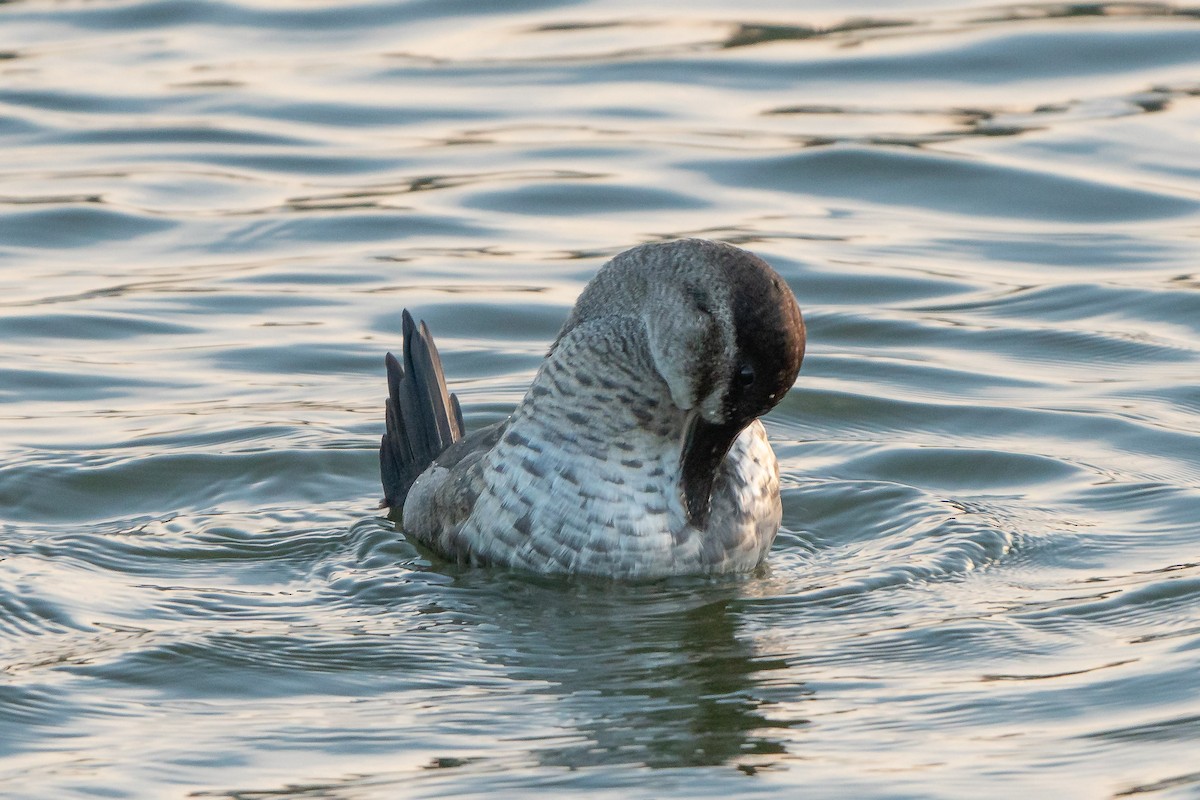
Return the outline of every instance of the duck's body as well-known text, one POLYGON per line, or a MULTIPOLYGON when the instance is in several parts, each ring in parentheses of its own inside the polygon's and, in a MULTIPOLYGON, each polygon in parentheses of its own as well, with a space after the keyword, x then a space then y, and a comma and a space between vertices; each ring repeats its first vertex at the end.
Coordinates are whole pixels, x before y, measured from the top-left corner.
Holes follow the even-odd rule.
POLYGON ((580 573, 625 578, 751 570, 763 559, 778 529, 781 515, 777 462, 757 417, 773 406, 793 382, 802 357, 804 337, 798 306, 781 278, 756 257, 728 245, 686 240, 634 248, 611 261, 586 288, 519 407, 508 420, 464 438, 456 401, 446 393, 436 352, 425 328, 418 332, 406 316, 405 372, 391 359, 388 428, 381 449, 386 504, 402 512, 403 530, 443 556, 463 563, 508 565, 540 572, 580 573))

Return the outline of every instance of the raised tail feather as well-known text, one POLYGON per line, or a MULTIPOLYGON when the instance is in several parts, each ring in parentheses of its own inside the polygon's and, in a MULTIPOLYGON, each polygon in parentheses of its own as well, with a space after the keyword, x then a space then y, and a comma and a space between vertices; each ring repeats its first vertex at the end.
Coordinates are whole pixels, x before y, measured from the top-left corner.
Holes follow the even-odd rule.
POLYGON ((422 322, 419 329, 406 309, 402 314, 403 342, 403 365, 389 352, 386 357, 389 397, 386 403, 386 431, 381 441, 380 454, 381 476, 384 493, 382 505, 400 511, 413 483, 447 447, 463 437, 465 428, 457 396, 448 393, 439 355, 427 326, 422 322))

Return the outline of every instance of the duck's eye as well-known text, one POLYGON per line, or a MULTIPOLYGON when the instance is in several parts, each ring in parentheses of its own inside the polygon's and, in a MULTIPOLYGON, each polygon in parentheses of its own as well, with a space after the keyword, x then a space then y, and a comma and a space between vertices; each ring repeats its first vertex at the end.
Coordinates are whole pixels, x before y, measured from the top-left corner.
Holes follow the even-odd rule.
POLYGON ((744 387, 752 385, 755 380, 755 372, 753 366, 749 364, 743 364, 740 368, 737 374, 737 379, 739 384, 744 387))

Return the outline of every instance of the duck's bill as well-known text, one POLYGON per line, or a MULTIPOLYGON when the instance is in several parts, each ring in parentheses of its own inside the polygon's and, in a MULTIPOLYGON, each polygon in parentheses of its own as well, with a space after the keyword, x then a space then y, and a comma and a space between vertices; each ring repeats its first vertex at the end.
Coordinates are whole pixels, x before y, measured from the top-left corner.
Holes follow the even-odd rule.
POLYGON ((715 424, 707 422, 697 413, 692 413, 685 429, 681 455, 681 492, 683 504, 689 521, 695 528, 706 529, 711 509, 711 497, 718 469, 743 427, 735 424, 715 424))

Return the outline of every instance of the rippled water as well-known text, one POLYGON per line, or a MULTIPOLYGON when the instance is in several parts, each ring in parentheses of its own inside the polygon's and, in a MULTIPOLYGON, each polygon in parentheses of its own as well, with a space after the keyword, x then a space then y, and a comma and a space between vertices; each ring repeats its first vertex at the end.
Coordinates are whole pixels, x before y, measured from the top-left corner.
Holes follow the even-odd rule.
POLYGON ((12 797, 732 797, 1200 797, 1200 9, 1159 4, 991 5, 876 3, 699 2, 677 12, 619 0, 350 4, 298 0, 26 2, 0 4, 0 792, 12 797), (761 253, 787 277, 806 311, 811 344, 799 384, 767 422, 785 471, 785 527, 761 576, 619 586, 432 565, 376 514, 385 350, 397 347, 402 306, 429 320, 472 427, 510 412, 582 285, 607 256, 641 241, 687 235, 726 239, 761 253))

